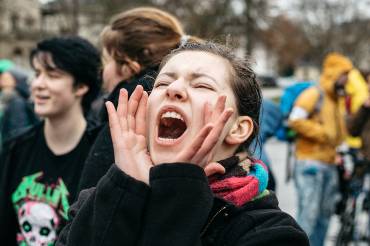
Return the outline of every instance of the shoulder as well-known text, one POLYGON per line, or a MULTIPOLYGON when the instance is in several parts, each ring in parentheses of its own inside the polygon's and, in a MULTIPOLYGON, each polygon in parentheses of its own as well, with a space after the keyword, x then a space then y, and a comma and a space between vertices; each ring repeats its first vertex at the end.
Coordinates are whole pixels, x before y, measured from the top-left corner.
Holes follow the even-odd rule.
POLYGON ((86 131, 86 135, 89 141, 89 142, 94 143, 98 136, 103 130, 105 128, 105 124, 98 125, 88 124, 86 131))
POLYGON ((24 149, 22 148, 27 146, 26 145, 30 143, 33 144, 33 141, 37 134, 42 128, 44 124, 42 123, 44 122, 40 122, 35 125, 29 128, 20 134, 15 136, 12 138, 4 142, 3 147, 4 145, 4 151, 11 151, 16 145, 18 149, 24 149))
POLYGON ((294 219, 288 214, 282 211, 278 206, 278 201, 276 195, 271 191, 269 191, 269 194, 262 197, 253 201, 249 202, 239 209, 240 217, 246 219, 250 221, 252 219, 254 226, 258 226, 263 224, 267 221, 269 221, 270 225, 273 226, 282 224, 286 223, 288 224, 297 225, 294 219))
POLYGON ((9 168, 15 168, 18 164, 14 161, 14 157, 18 158, 19 157, 23 157, 25 154, 25 152, 34 146, 38 131, 42 128, 43 124, 40 123, 28 129, 24 132, 14 137, 7 140, 3 143, 3 146, 0 159, 0 164, 2 171, 3 171, 9 168))
POLYGON ((324 96, 325 96, 323 91, 320 87, 316 86, 312 86, 301 93, 295 102, 292 110, 289 117, 289 120, 308 119, 311 114, 319 112, 322 105, 324 101, 324 96))
POLYGON ((9 96, 6 109, 9 111, 15 110, 19 110, 21 108, 25 108, 27 105, 27 101, 23 98, 17 95, 14 95, 10 97, 9 96))
POLYGON ((246 207, 242 209, 238 215, 234 217, 234 221, 232 223, 234 228, 232 230, 235 236, 234 240, 236 241, 235 245, 243 245, 244 242, 248 242, 248 245, 309 245, 307 236, 294 219, 288 214, 280 210, 276 203, 277 201, 274 193, 266 197, 247 205, 246 207))
POLYGON ((316 86, 312 86, 301 93, 297 99, 295 106, 300 106, 309 109, 314 108, 314 106, 316 102, 320 97, 321 93, 322 95, 322 90, 318 87, 316 86))
POLYGON ((94 144, 92 148, 94 151, 98 150, 102 150, 106 151, 108 149, 112 149, 112 144, 109 126, 108 123, 105 123, 98 127, 91 129, 89 129, 87 133, 89 138, 92 140, 93 140, 94 144))
POLYGON ((256 230, 274 230, 278 228, 290 228, 293 230, 298 229, 296 230, 301 230, 301 229, 296 222, 293 217, 277 208, 273 208, 269 209, 264 208, 262 209, 257 209, 243 212, 240 216, 241 220, 247 223, 253 222, 253 225, 256 230))
POLYGON ((240 235, 237 239, 237 245, 242 245, 247 242, 251 245, 309 245, 308 239, 306 234, 300 227, 292 217, 286 213, 276 209, 269 210, 261 209, 263 210, 253 211, 242 216, 241 217, 241 221, 240 228, 243 228, 243 223, 248 223, 247 220, 252 220, 252 226, 249 230, 245 230, 241 229, 240 235))

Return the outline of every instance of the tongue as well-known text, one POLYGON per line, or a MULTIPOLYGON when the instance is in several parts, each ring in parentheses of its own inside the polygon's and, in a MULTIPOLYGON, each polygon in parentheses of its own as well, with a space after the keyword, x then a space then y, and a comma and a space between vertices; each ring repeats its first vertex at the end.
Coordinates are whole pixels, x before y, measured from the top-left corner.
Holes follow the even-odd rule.
POLYGON ((159 133, 158 135, 160 138, 175 139, 179 138, 185 131, 186 129, 186 125, 182 120, 174 118, 162 118, 159 127, 159 133))

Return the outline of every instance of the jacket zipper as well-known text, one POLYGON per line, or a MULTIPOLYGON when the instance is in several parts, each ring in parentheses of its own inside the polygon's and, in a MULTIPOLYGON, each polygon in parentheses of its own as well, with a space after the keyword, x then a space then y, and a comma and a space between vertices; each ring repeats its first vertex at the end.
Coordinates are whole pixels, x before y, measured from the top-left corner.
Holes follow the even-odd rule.
POLYGON ((209 227, 218 215, 228 207, 224 206, 218 211, 217 212, 211 219, 210 219, 208 223, 205 227, 203 231, 202 231, 200 235, 201 235, 202 238, 204 234, 205 234, 209 227))

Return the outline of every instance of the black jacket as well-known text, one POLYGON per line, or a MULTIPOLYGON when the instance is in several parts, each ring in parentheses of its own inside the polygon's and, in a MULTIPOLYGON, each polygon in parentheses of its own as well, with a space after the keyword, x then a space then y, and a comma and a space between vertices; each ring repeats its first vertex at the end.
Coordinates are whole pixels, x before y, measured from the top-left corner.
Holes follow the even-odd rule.
MULTIPOLYGON (((114 160, 113 146, 112 143, 108 123, 108 116, 105 107, 103 107, 100 116, 101 130, 87 158, 80 183, 80 190, 96 186, 100 178, 107 172, 114 160)), ((119 91, 123 88, 127 90, 130 97, 137 85, 142 85, 145 91, 151 92, 156 75, 157 68, 150 68, 143 71, 128 82, 122 82, 118 84, 106 100, 113 102, 116 107, 118 103, 119 91)))
POLYGON ((86 245, 93 246, 102 245, 107 246, 122 245, 129 246, 133 245, 148 246, 172 246, 231 245, 235 246, 260 245, 298 245, 302 246, 309 245, 307 236, 290 216, 279 209, 276 197, 272 194, 248 203, 239 208, 223 200, 214 197, 203 170, 196 165, 175 163, 155 166, 150 171, 150 187, 128 176, 113 165, 108 172, 99 182, 97 187, 81 192, 79 199, 71 208, 70 213, 71 220, 61 234, 56 246, 82 246, 86 245))

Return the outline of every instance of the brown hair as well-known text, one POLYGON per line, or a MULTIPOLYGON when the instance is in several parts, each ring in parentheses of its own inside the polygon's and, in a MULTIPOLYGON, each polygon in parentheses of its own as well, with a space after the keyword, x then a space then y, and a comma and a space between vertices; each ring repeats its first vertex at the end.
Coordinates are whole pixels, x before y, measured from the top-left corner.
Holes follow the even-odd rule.
POLYGON ((130 60, 136 61, 144 68, 159 65, 163 57, 169 53, 173 49, 179 46, 181 38, 184 34, 182 27, 178 20, 170 14, 164 11, 155 8, 147 7, 142 7, 129 10, 121 13, 115 17, 109 26, 105 27, 101 35, 102 45, 118 64, 123 64, 130 60))
POLYGON ((160 66, 160 69, 167 63, 169 59, 175 55, 185 51, 198 51, 207 52, 221 57, 227 60, 230 64, 231 86, 235 96, 238 113, 240 115, 250 116, 253 121, 253 131, 250 137, 236 151, 247 150, 255 137, 257 137, 259 128, 259 118, 262 99, 261 89, 256 79, 256 76, 254 72, 251 68, 249 60, 237 57, 233 51, 225 46, 207 41, 202 42, 188 42, 182 45, 177 49, 174 50, 164 58, 160 66))

